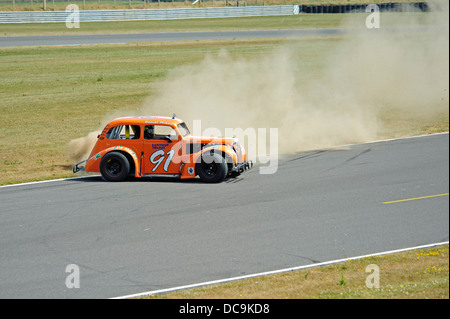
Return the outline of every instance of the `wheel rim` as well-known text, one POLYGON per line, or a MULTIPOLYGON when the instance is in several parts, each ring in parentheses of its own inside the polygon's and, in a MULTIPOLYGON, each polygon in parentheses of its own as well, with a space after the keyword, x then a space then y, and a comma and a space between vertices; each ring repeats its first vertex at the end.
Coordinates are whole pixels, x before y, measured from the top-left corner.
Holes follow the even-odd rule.
POLYGON ((111 159, 107 161, 105 165, 106 171, 110 176, 115 176, 120 175, 120 174, 122 171, 122 166, 121 162, 115 159, 111 159))
POLYGON ((203 172, 208 176, 210 177, 215 175, 217 172, 217 167, 216 163, 212 162, 214 163, 203 163, 202 168, 203 172))

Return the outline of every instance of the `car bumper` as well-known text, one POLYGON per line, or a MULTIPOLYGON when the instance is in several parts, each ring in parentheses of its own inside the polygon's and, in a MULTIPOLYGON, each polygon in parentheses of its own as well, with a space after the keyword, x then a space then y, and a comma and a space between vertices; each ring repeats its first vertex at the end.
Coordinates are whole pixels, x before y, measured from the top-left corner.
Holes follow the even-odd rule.
POLYGON ((87 161, 88 160, 83 160, 85 161, 82 161, 78 163, 73 166, 73 173, 76 173, 80 171, 84 171, 85 170, 85 166, 84 165, 87 161))
POLYGON ((247 162, 240 163, 233 168, 233 172, 240 173, 241 173, 252 168, 253 166, 253 162, 251 161, 245 161, 247 162))

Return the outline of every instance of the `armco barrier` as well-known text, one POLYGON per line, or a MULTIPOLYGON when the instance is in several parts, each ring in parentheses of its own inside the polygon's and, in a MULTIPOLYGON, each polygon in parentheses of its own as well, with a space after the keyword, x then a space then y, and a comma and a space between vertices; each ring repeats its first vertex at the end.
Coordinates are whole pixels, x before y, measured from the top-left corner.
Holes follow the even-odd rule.
MULTIPOLYGON (((112 21, 155 20, 182 19, 209 18, 243 17, 258 16, 273 16, 290 15, 302 13, 309 14, 333 14, 346 13, 365 12, 367 5, 361 4, 355 5, 285 5, 222 7, 188 8, 160 9, 142 9, 110 10, 79 10, 79 22, 112 21)), ((36 23, 59 22, 65 22, 72 12, 60 11, 0 11, 0 23, 36 23)), ((428 6, 426 2, 419 2, 415 3, 386 3, 378 4, 380 12, 391 11, 397 12, 414 11, 428 11, 428 6)))
MULTIPOLYGON (((290 15, 298 13, 298 6, 292 5, 283 5, 277 6, 272 6, 215 7, 197 8, 152 9, 136 9, 114 10, 79 10, 79 22, 114 21, 151 20, 185 19, 204 18, 246 17, 253 16, 265 16, 290 15)), ((35 23, 58 22, 65 22, 67 17, 73 12, 59 11, 0 11, 0 23, 35 23)))

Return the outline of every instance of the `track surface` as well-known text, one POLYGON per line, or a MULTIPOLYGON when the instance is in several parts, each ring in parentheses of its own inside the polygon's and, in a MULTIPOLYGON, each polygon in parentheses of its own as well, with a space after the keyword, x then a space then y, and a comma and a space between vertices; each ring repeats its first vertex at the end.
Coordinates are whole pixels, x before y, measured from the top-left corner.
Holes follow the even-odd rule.
POLYGON ((449 240, 449 197, 445 196, 387 204, 382 202, 449 193, 449 142, 448 133, 423 137, 356 145, 347 149, 306 152, 280 158, 278 170, 275 175, 261 175, 257 166, 239 178, 210 186, 196 181, 181 182, 170 179, 147 179, 108 184, 98 177, 0 188, 0 298, 107 298, 291 267, 449 240), (66 268, 70 263, 80 266, 80 288, 67 289, 66 284, 66 268))
MULTIPOLYGON (((113 34, 90 34, 68 35, 30 36, 0 36, 0 47, 44 46, 86 45, 99 44, 116 44, 146 42, 185 41, 235 39, 258 38, 290 38, 312 36, 328 36, 350 34, 355 34, 363 32, 368 32, 368 29, 332 28, 322 28, 318 29, 299 29, 277 30, 258 30, 236 31, 203 31, 181 32, 161 32, 139 33, 113 34)), ((393 28, 387 27, 377 30, 377 33, 384 32, 388 33, 399 32, 446 32, 437 27, 411 26, 409 27, 393 28)))
POLYGON ((20 36, 0 37, 0 47, 29 46, 44 46, 67 45, 102 44, 113 44, 142 42, 185 41, 227 39, 258 38, 298 37, 305 36, 325 36, 341 34, 345 32, 343 29, 302 29, 298 30, 264 30, 242 31, 218 31, 176 32, 133 33, 131 34, 94 34, 72 35, 34 36, 20 36))

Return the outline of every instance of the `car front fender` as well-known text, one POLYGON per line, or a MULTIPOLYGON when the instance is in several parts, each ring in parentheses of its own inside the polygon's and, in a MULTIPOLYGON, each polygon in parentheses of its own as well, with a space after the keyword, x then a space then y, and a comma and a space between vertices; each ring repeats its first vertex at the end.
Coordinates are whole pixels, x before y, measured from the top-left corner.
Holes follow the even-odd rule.
POLYGON ((222 154, 222 156, 224 156, 227 163, 232 163, 233 165, 237 165, 238 161, 237 155, 234 150, 230 146, 226 145, 212 145, 210 146, 206 146, 206 147, 202 149, 202 151, 197 154, 196 153, 196 158, 194 158, 194 162, 197 163, 201 160, 201 156, 206 153, 211 152, 222 154))

